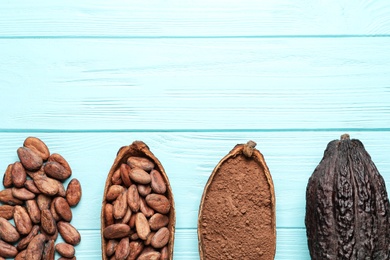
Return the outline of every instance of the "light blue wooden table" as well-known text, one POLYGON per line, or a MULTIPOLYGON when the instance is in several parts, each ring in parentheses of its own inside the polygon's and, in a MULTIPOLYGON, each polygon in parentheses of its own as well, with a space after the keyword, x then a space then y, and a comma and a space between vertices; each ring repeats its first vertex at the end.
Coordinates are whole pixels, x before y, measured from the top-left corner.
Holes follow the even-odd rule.
POLYGON ((268 164, 275 184, 277 207, 277 260, 309 260, 304 223, 305 191, 308 178, 320 160, 327 143, 346 132, 362 141, 390 187, 390 57, 390 1, 373 1, 303 1, 261 1, 251 0, 229 1, 159 1, 89 0, 85 1, 5 0, 0 2, 0 170, 17 159, 16 150, 27 136, 37 136, 46 142, 52 152, 59 152, 70 162, 74 176, 82 182, 83 200, 74 211, 73 223, 82 233, 82 243, 76 247, 78 259, 99 259, 101 255, 100 242, 100 208, 105 179, 119 148, 136 140, 144 140, 163 164, 170 179, 176 202, 177 220, 174 258, 180 260, 199 259, 196 233, 199 202, 206 182, 216 164, 238 143, 244 143, 250 139, 256 141, 268 164))

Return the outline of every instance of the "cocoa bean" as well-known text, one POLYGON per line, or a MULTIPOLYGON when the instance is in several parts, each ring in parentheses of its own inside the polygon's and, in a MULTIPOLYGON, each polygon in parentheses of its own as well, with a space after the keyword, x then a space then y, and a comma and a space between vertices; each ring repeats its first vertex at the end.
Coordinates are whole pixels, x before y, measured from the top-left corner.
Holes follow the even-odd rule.
POLYGON ((56 162, 60 164, 61 166, 65 168, 65 170, 69 172, 71 176, 72 171, 70 166, 63 156, 57 153, 53 153, 53 155, 52 153, 48 159, 48 162, 56 162))
POLYGON ((21 235, 25 235, 29 234, 32 229, 32 223, 27 211, 24 207, 17 205, 14 209, 14 220, 16 228, 16 229, 21 235))
POLYGON ((110 256, 114 255, 114 254, 116 250, 116 248, 119 242, 116 240, 112 239, 107 242, 106 253, 106 255, 110 257, 110 256))
POLYGON ((156 193, 160 194, 164 194, 166 191, 166 185, 162 176, 161 173, 156 170, 152 170, 150 174, 151 180, 151 184, 152 190, 156 193))
POLYGON ((66 191, 64 186, 62 182, 55 179, 52 179, 57 182, 58 187, 58 191, 56 195, 62 197, 64 197, 64 199, 66 195, 66 191))
POLYGON ((1 239, 7 242, 12 243, 13 243, 19 240, 20 236, 18 232, 15 227, 4 218, 0 217, 0 235, 1 239))
POLYGON ((151 244, 154 248, 159 249, 164 247, 169 242, 170 234, 168 228, 164 227, 160 229, 159 229, 152 238, 151 240, 151 244))
POLYGON ((26 180, 24 184, 24 187, 30 191, 36 194, 40 194, 41 193, 39 189, 36 186, 34 182, 35 181, 28 179, 30 180, 26 180))
POLYGON ((66 199, 70 207, 73 207, 77 205, 81 199, 82 193, 81 185, 79 181, 77 179, 73 178, 69 183, 66 190, 66 199))
POLYGON ((144 247, 143 243, 139 241, 133 241, 129 243, 130 251, 128 258, 126 259, 129 260, 136 260, 137 258, 141 253, 144 247))
POLYGON ((12 182, 14 185, 14 186, 19 188, 23 187, 27 177, 26 171, 25 170, 20 162, 15 162, 12 168, 11 175, 12 182))
POLYGON ((59 189, 57 181, 53 179, 48 177, 44 174, 36 174, 38 175, 34 175, 33 179, 36 186, 42 193, 47 195, 49 196, 53 196, 57 194, 59 189))
POLYGON ((141 254, 138 258, 138 260, 159 260, 161 255, 160 252, 155 251, 151 251, 149 252, 141 253, 141 254))
POLYGON ((158 194, 149 194, 145 199, 147 205, 156 211, 163 214, 167 214, 170 210, 170 206, 171 206, 169 201, 165 196, 158 194))
POLYGON ((68 222, 70 222, 72 219, 72 212, 68 203, 65 198, 59 197, 54 201, 54 205, 56 213, 60 216, 59 217, 68 222))
POLYGON ((55 254, 55 248, 54 246, 55 242, 54 240, 50 240, 45 244, 43 253, 42 260, 54 260, 55 254))
POLYGON ((51 203, 50 206, 50 211, 55 221, 59 221, 61 218, 57 212, 55 208, 56 201, 60 198, 59 197, 55 197, 51 203))
POLYGON ((147 185, 142 185, 141 184, 137 185, 137 187, 138 191, 141 196, 145 197, 149 194, 150 194, 152 190, 151 186, 147 185))
POLYGON ((114 201, 118 196, 124 192, 125 188, 123 186, 117 185, 114 185, 110 186, 107 192, 106 196, 106 200, 109 201, 114 201))
POLYGON ((7 167, 5 172, 3 176, 3 185, 6 189, 7 188, 11 187, 13 183, 12 178, 12 172, 13 164, 9 164, 7 167))
POLYGON ((126 224, 113 224, 111 225, 106 227, 103 231, 103 236, 107 239, 117 239, 122 238, 129 235, 130 231, 130 227, 126 224))
POLYGON ((137 183, 142 184, 148 184, 151 182, 151 178, 149 174, 147 172, 140 168, 134 168, 130 170, 129 175, 131 180, 137 183))
POLYGON ((140 198, 137 187, 134 183, 133 185, 130 186, 127 193, 127 201, 128 205, 133 212, 137 212, 139 210, 140 206, 140 198))
POLYGON ((66 243, 57 243, 59 244, 55 245, 55 250, 62 256, 68 258, 72 258, 75 254, 75 247, 74 249, 73 245, 66 243))
POLYGON ((160 260, 168 260, 169 258, 169 254, 168 247, 166 246, 163 248, 162 248, 160 252, 161 254, 160 260))
POLYGON ((121 185, 122 183, 121 175, 120 170, 121 169, 119 169, 115 171, 112 176, 111 181, 113 185, 121 185))
POLYGON ((114 224, 113 207, 113 205, 108 203, 104 206, 104 215, 105 225, 108 226, 114 224))
POLYGON ((125 191, 117 197, 113 204, 113 214, 115 219, 122 219, 126 213, 127 209, 127 190, 125 191))
POLYGON ((169 222, 169 217, 165 215, 158 213, 157 213, 150 217, 149 222, 149 226, 150 226, 152 230, 158 230, 163 227, 167 226, 169 222))
POLYGON ((48 241, 52 240, 56 241, 56 240, 58 237, 58 230, 56 227, 54 234, 51 235, 46 232, 42 227, 41 225, 40 228, 40 233, 45 235, 46 239, 46 241, 48 241))
POLYGON ((34 199, 36 195, 30 191, 25 188, 17 188, 13 187, 15 188, 11 188, 12 194, 15 198, 22 200, 29 200, 34 199))
POLYGON ((146 203, 144 198, 140 198, 140 210, 146 217, 150 217, 154 214, 154 210, 147 205, 147 203, 146 203))
POLYGON ((147 158, 139 157, 129 157, 127 160, 127 164, 132 168, 140 168, 147 172, 151 171, 154 167, 154 163, 148 159, 147 158))
POLYGON ((27 250, 23 250, 21 251, 15 256, 14 260, 26 260, 26 256, 27 250))
POLYGON ((134 241, 139 239, 139 237, 137 233, 132 233, 134 234, 131 234, 130 238, 133 242, 134 241))
POLYGON ((146 240, 151 231, 147 220, 144 214, 140 213, 137 213, 136 216, 135 221, 135 225, 138 236, 143 240, 146 240))
POLYGON ((122 181, 125 187, 129 188, 131 184, 132 186, 132 183, 129 176, 129 173, 131 169, 128 165, 123 163, 120 167, 120 172, 122 181))
POLYGON ((122 238, 116 248, 115 255, 116 260, 125 260, 128 256, 130 252, 129 239, 128 237, 123 237, 125 238, 122 238))
POLYGON ((8 205, 1 205, 0 208, 0 217, 2 217, 8 220, 13 218, 14 208, 14 206, 8 205))
POLYGON ((39 194, 37 198, 37 203, 40 210, 47 209, 49 209, 52 201, 52 198, 44 194, 39 194))
POLYGON ((44 231, 49 235, 51 235, 55 234, 56 230, 56 222, 52 215, 50 210, 49 209, 45 209, 41 211, 41 226, 44 231))
POLYGON ((135 220, 136 214, 132 214, 132 215, 129 222, 129 226, 133 229, 135 226, 135 220))
POLYGON ((63 221, 60 221, 57 223, 57 227, 60 234, 64 241, 74 246, 80 243, 81 237, 79 232, 69 223, 63 221))
POLYGON ((68 178, 71 174, 71 172, 67 171, 62 165, 57 162, 53 161, 48 161, 44 166, 44 170, 47 175, 48 176, 58 180, 63 181, 68 178))
POLYGON ((6 258, 8 258, 15 257, 18 253, 17 249, 14 246, 7 243, 1 240, 0 241, 0 256, 6 258))
POLYGON ((43 163, 43 161, 42 159, 37 153, 30 149, 26 147, 21 147, 17 149, 17 153, 20 161, 23 166, 26 170, 33 171, 40 169, 43 163))
POLYGON ((150 232, 150 233, 147 238, 144 242, 145 245, 148 246, 151 244, 151 241, 153 237, 155 234, 155 232, 150 232))
POLYGON ((28 246, 26 250, 26 259, 31 260, 40 260, 42 257, 45 244, 46 237, 42 234, 38 234, 32 239, 28 246))
POLYGON ((27 200, 26 203, 26 208, 31 220, 34 224, 39 224, 41 219, 40 210, 36 201, 37 200, 27 200))
POLYGON ((12 195, 12 190, 11 188, 7 188, 1 191, 0 192, 0 202, 10 205, 22 205, 23 203, 24 202, 16 198, 12 195))
POLYGON ((45 143, 41 140, 39 138, 33 137, 30 137, 26 138, 23 144, 24 147, 28 148, 33 151, 42 158, 43 161, 45 161, 49 158, 50 154, 49 150, 45 143))
POLYGON ((126 214, 125 215, 120 221, 120 223, 128 224, 132 215, 132 210, 131 212, 130 208, 127 208, 126 214))
POLYGON ((34 225, 29 234, 18 242, 17 246, 17 250, 20 251, 21 251, 27 248, 28 245, 34 237, 38 234, 39 230, 39 226, 38 225, 34 225))

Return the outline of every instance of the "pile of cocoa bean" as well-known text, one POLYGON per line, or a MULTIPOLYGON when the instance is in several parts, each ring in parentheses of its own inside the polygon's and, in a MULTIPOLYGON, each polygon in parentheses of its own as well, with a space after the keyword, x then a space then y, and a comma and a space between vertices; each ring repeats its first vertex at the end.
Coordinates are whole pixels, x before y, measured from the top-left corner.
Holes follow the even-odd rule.
POLYGON ((110 259, 122 260, 147 259, 169 259, 168 245, 171 235, 168 227, 170 222, 169 214, 171 207, 171 203, 167 195, 167 186, 161 173, 155 167, 154 163, 147 158, 131 156, 127 159, 126 163, 122 163, 118 169, 113 173, 111 180, 105 195, 106 202, 103 213, 105 227, 103 231, 103 235, 106 240, 106 256, 110 259))
POLYGON ((35 137, 29 137, 24 140, 23 146, 17 149, 18 161, 8 165, 3 177, 4 190, 0 191, 0 234, 0 259, 8 258, 32 260, 42 259, 46 260, 53 259, 56 251, 61 255, 61 259, 76 259, 74 246, 80 243, 81 237, 77 229, 70 224, 72 217, 72 208, 80 202, 82 192, 80 182, 76 179, 72 179, 65 190, 64 182, 73 174, 68 163, 61 155, 56 153, 50 154, 49 149, 43 141, 35 137), (55 244, 59 232, 65 242, 55 244))

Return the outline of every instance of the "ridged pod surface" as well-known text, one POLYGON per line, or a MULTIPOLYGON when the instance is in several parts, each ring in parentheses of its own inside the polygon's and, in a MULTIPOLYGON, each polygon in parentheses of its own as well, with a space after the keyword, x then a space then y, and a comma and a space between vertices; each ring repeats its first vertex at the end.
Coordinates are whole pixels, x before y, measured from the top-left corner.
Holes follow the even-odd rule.
POLYGON ((306 214, 305 221, 309 249, 311 258, 316 260, 333 259, 368 259, 381 260, 390 259, 390 235, 389 202, 384 181, 360 140, 349 138, 348 134, 343 134, 340 140, 333 140, 328 144, 321 161, 310 178, 306 189, 306 214))
MULTIPOLYGON (((161 252, 152 252, 164 259, 172 260, 173 256, 175 225, 176 220, 175 216, 174 199, 169 180, 161 163, 149 149, 149 148, 143 141, 135 141, 129 146, 125 146, 120 148, 106 180, 103 199, 101 215, 101 223, 102 259, 105 260, 115 258, 135 259, 147 254, 147 247, 143 245, 146 242, 137 237, 133 239, 133 235, 137 235, 137 230, 142 229, 142 234, 151 235, 148 221, 149 217, 146 218, 140 211, 139 206, 135 208, 129 208, 126 204, 131 202, 125 200, 124 206, 128 207, 128 214, 120 218, 115 220, 115 225, 111 224, 109 229, 107 224, 108 220, 105 212, 106 204, 110 204, 107 198, 111 186, 124 186, 121 190, 123 196, 131 191, 137 193, 137 180, 131 179, 131 170, 126 168, 132 158, 139 160, 142 163, 136 166, 130 165, 141 172, 140 167, 147 171, 159 171, 160 182, 166 189, 163 194, 159 194, 159 196, 166 196, 168 202, 170 207, 169 211, 166 215, 168 219, 166 226, 169 232, 169 236, 167 235, 160 240, 168 240, 161 252), (134 227, 134 222, 131 217, 142 216, 144 221, 142 228, 136 223, 134 227), (141 164, 145 161, 141 158, 146 158, 147 164, 151 162, 151 167, 141 164), (107 252, 115 253, 115 257, 108 256, 107 252), (120 170, 122 175, 117 179, 116 175, 120 170), (113 242, 115 245, 115 249, 109 248, 113 242), (113 238, 119 238, 115 244, 113 238), (113 184, 120 179, 119 184, 113 184), (145 253, 141 253, 144 248, 146 249, 145 253), (120 247, 122 244, 126 244, 126 246, 120 247), (130 216, 126 221, 126 216, 130 216), (132 182, 127 184, 125 182, 132 182)), ((112 208, 115 214, 116 207, 115 202, 112 208)), ((122 205, 117 210, 120 212, 122 205)), ((142 186, 139 182, 138 186, 142 186)))
POLYGON ((276 246, 275 203, 275 198, 273 182, 268 168, 261 153, 256 149, 253 140, 247 143, 235 146, 233 150, 220 161, 212 173, 204 189, 199 211, 198 226, 199 251, 201 260, 216 259, 237 259, 256 260, 260 259, 269 260, 274 259, 276 246))

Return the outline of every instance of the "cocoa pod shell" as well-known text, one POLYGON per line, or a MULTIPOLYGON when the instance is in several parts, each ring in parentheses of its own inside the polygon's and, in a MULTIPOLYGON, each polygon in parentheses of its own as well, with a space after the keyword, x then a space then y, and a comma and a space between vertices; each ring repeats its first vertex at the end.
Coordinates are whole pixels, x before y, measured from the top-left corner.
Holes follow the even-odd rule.
POLYGON ((245 144, 236 145, 217 165, 206 183, 199 208, 198 227, 199 253, 201 260, 212 259, 247 259, 250 255, 252 259, 275 259, 276 241, 275 194, 272 178, 263 156, 258 150, 254 148, 256 144, 252 140, 245 144), (213 233, 224 237, 224 243, 212 238, 213 233), (248 224, 253 228, 253 232, 244 232, 248 224), (245 240, 245 247, 236 247, 245 240), (227 209, 230 214, 225 214, 227 209))
MULTIPOLYGON (((160 162, 149 149, 147 145, 141 141, 135 141, 129 146, 125 146, 119 149, 117 156, 109 172, 107 177, 104 191, 101 215, 102 254, 102 259, 106 260, 110 259, 106 252, 106 248, 108 241, 113 238, 103 236, 110 228, 107 224, 105 216, 106 214, 107 194, 111 186, 116 184, 125 186, 121 180, 120 173, 120 168, 123 163, 127 163, 132 169, 129 174, 131 181, 139 185, 146 184, 145 187, 149 186, 149 192, 145 196, 149 194, 151 190, 150 184, 151 180, 149 172, 153 169, 157 170, 160 173, 163 180, 166 185, 166 191, 164 194, 168 200, 170 205, 170 209, 168 214, 169 222, 167 226, 170 233, 169 241, 167 246, 169 259, 173 259, 174 235, 176 217, 175 217, 174 200, 169 180, 163 167, 160 162), (132 161, 135 157, 139 164, 135 165, 132 161), (135 175, 133 169, 137 169, 135 175), (144 158, 145 160, 137 158, 144 158), (112 176, 118 176, 115 178, 112 176)), ((129 229, 129 236, 131 222, 135 222, 135 217, 132 215, 128 224, 111 224, 111 226, 118 225, 126 225, 129 229)), ((139 243, 134 243, 137 241, 132 241, 129 245, 130 249, 139 243)), ((132 256, 131 249, 127 259, 137 258, 137 256, 132 256)), ((149 217, 153 215, 154 211, 149 208, 151 211, 149 217)), ((146 202, 143 203, 147 207, 146 202)), ((137 255, 138 255, 142 252, 140 251, 137 255)), ((141 246, 137 246, 138 249, 141 246)))

